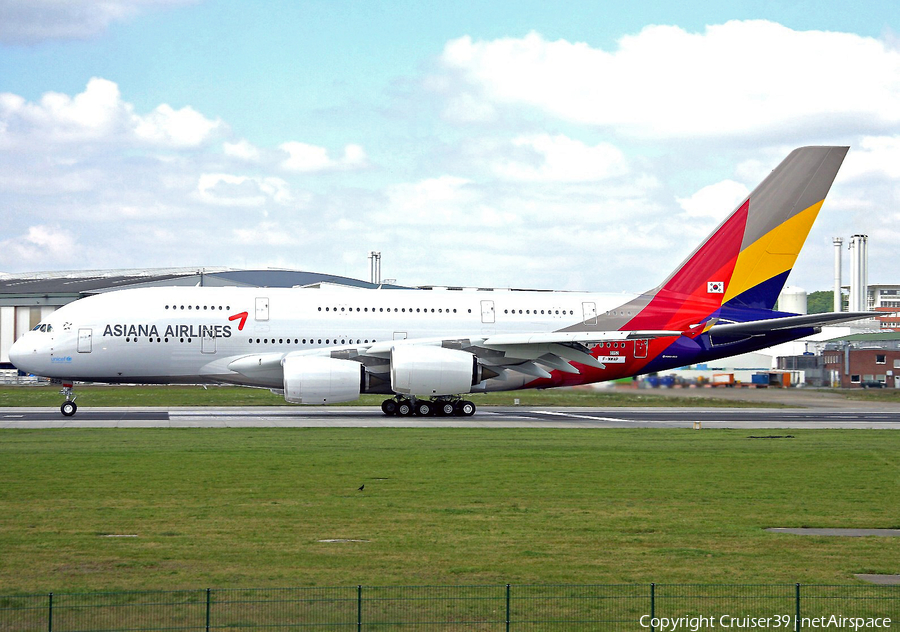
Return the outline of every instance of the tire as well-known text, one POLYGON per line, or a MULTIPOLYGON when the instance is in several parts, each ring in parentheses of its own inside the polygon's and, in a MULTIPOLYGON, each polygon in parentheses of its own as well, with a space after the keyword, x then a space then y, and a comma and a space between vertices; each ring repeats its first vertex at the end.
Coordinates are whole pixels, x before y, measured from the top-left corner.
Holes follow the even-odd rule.
POLYGON ((457 403, 456 410, 456 414, 463 416, 470 416, 474 415, 476 408, 474 404, 471 401, 463 400, 457 403))
POLYGON ((409 416, 413 414, 413 408, 409 400, 403 400, 398 402, 397 411, 397 416, 409 416))
POLYGON ((429 401, 418 401, 415 406, 415 415, 424 417, 432 415, 434 411, 433 403, 429 401))
POLYGON ((387 416, 392 416, 397 414, 398 405, 396 401, 392 399, 387 399, 382 402, 381 407, 383 413, 387 416))
POLYGON ((455 412, 455 407, 453 403, 448 401, 440 402, 436 411, 439 416, 452 416, 455 412))
POLYGON ((66 401, 61 405, 60 410, 63 415, 67 417, 70 417, 74 415, 77 409, 77 406, 74 401, 66 401))

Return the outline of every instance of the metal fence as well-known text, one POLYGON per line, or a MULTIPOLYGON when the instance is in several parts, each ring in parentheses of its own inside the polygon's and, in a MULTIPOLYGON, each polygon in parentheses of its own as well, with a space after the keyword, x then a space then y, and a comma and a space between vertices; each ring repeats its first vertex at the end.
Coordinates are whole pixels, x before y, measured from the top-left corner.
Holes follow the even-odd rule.
POLYGON ((523 585, 352 587, 261 589, 215 589, 175 591, 64 593, 0 596, 0 631, 112 632, 162 630, 359 630, 376 631, 409 629, 424 630, 547 631, 580 630, 614 631, 721 630, 900 630, 900 585, 776 585, 629 584, 625 585, 523 585))

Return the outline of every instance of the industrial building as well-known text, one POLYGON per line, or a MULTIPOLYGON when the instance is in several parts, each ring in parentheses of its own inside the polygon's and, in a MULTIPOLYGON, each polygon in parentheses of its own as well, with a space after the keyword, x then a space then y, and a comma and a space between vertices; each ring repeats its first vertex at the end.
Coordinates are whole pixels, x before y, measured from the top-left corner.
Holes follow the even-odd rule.
POLYGON ((900 388, 900 333, 876 332, 853 334, 810 344, 814 351, 803 355, 779 357, 777 365, 780 370, 803 372, 806 385, 842 388, 900 388))

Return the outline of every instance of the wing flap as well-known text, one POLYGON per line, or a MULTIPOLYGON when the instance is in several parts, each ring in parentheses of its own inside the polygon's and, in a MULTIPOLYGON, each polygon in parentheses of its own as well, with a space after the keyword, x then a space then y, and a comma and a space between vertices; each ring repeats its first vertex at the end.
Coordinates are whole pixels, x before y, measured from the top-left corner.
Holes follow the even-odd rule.
POLYGON ((483 339, 482 346, 505 345, 518 345, 565 343, 588 343, 611 342, 638 339, 652 339, 662 337, 676 337, 682 335, 683 331, 677 330, 613 330, 611 331, 594 331, 572 332, 562 331, 543 333, 505 334, 493 335, 483 339))

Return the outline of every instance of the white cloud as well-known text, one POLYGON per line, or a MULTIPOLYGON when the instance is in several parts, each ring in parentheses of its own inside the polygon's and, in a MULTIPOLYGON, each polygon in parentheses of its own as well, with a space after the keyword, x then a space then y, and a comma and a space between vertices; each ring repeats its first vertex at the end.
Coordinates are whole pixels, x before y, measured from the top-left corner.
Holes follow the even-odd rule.
POLYGON ((746 186, 732 180, 726 180, 704 187, 688 198, 678 198, 677 202, 689 218, 706 217, 722 220, 738 206, 750 193, 746 186))
MULTIPOLYGON (((900 123, 900 52, 877 40, 848 33, 797 31, 768 21, 734 21, 707 27, 703 33, 691 33, 674 26, 648 26, 638 34, 621 38, 613 52, 563 40, 547 41, 539 34, 477 42, 467 36, 448 42, 441 57, 444 67, 463 81, 462 94, 479 96, 485 108, 500 106, 530 106, 566 121, 612 129, 625 134, 643 138, 753 136, 781 130, 799 132, 840 126, 844 132, 864 129, 877 130, 900 123)), ((451 99, 448 108, 458 107, 451 99)))
POLYGON ((842 170, 844 178, 852 178, 868 177, 876 174, 894 180, 900 179, 900 135, 893 136, 865 137, 849 152, 842 170))
POLYGON ((333 170, 344 170, 365 167, 367 163, 367 158, 364 150, 360 145, 350 144, 345 146, 343 158, 335 160, 330 157, 326 148, 296 141, 292 141, 281 144, 279 148, 289 156, 280 164, 282 168, 289 171, 302 172, 315 172, 333 170))
POLYGON ((261 246, 288 247, 295 247, 303 244, 307 241, 305 231, 301 230, 285 230, 285 226, 279 223, 265 221, 252 228, 236 228, 231 231, 235 241, 243 246, 257 247, 261 246))
POLYGON ((256 147, 247 141, 243 139, 235 143, 223 142, 223 151, 228 156, 238 158, 246 161, 253 162, 259 161, 261 157, 261 151, 256 147))
POLYGON ((386 210, 378 216, 386 224, 396 223, 407 224, 424 224, 443 225, 460 220, 466 223, 466 211, 478 202, 476 193, 466 188, 470 181, 459 177, 445 175, 435 178, 431 178, 415 183, 402 183, 388 187, 386 192, 388 203, 386 210))
POLYGON ((135 124, 134 131, 137 137, 154 145, 180 148, 195 147, 204 143, 218 130, 222 127, 221 121, 208 120, 189 106, 176 110, 167 104, 162 104, 145 117, 135 117, 135 124))
POLYGON ((104 144, 143 145, 174 148, 196 147, 206 142, 223 128, 221 121, 207 119, 189 106, 176 110, 167 104, 161 104, 146 116, 135 114, 133 105, 123 100, 117 84, 108 80, 94 77, 89 81, 84 91, 72 97, 54 92, 45 93, 38 102, 29 102, 17 95, 6 93, 0 94, 0 146, 42 151, 46 145, 71 145, 81 149, 87 144, 104 144))
POLYGON ((473 123, 493 121, 496 117, 497 113, 496 108, 487 100, 468 92, 464 92, 450 97, 449 101, 445 109, 444 114, 447 119, 455 122, 464 123, 473 123))
POLYGON ((111 23, 132 18, 145 9, 190 3, 196 0, 3 0, 0 4, 0 42, 11 44, 33 44, 48 40, 73 39, 84 39, 100 35, 111 23))
POLYGON ((537 134, 528 136, 520 136, 512 141, 513 147, 529 149, 534 159, 531 164, 513 158, 494 164, 494 171, 500 178, 518 181, 564 182, 578 182, 600 180, 627 173, 627 164, 623 153, 611 144, 603 143, 590 147, 579 141, 571 139, 563 135, 537 134))
POLYGON ((77 240, 71 232, 58 226, 37 225, 29 227, 26 234, 0 242, 0 265, 20 267, 24 264, 33 266, 38 269, 46 269, 48 264, 67 264, 74 263, 77 258, 80 247, 77 240))
POLYGON ((197 186, 197 198, 206 203, 222 206, 259 207, 271 202, 282 205, 292 202, 292 197, 287 182, 279 178, 271 177, 256 177, 240 176, 218 173, 220 174, 204 174, 200 176, 197 186))

